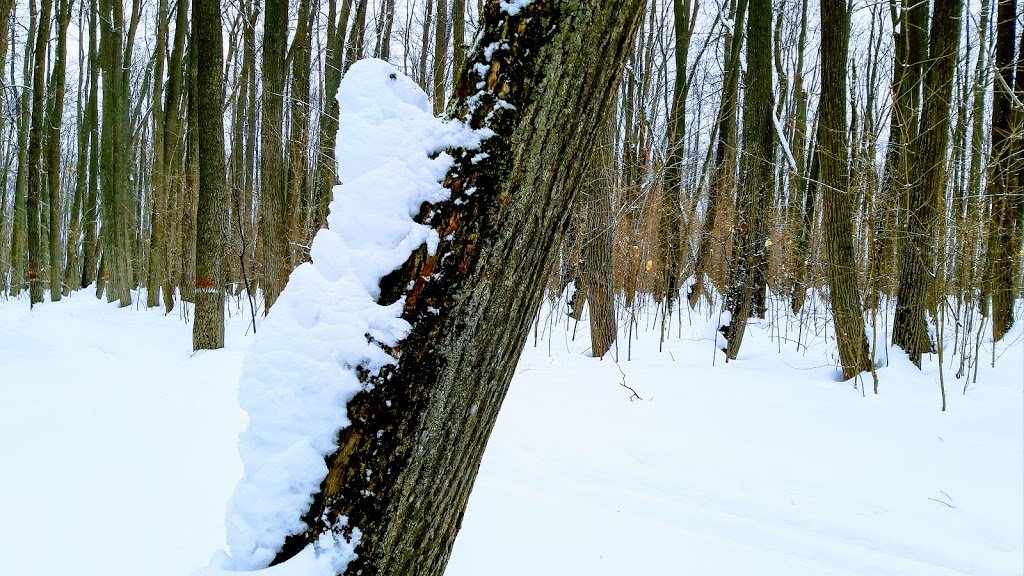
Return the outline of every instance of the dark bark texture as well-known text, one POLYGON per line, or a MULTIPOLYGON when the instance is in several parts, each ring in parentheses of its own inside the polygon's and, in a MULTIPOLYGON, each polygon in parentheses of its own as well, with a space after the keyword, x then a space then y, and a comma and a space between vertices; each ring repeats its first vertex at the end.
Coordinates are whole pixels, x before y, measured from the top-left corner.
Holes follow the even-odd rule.
POLYGON ((899 280, 892 342, 903 349, 914 364, 920 367, 922 354, 932 351, 933 347, 928 330, 926 312, 929 295, 935 279, 935 260, 932 248, 939 212, 938 205, 943 196, 947 175, 946 155, 949 141, 952 81, 959 37, 961 0, 937 0, 932 20, 929 59, 930 65, 925 75, 920 134, 916 143, 914 179, 910 191, 907 220, 907 237, 901 242, 899 280))
POLYGON ((826 267, 829 280, 829 298, 833 313, 844 380, 870 369, 853 242, 853 199, 849 184, 846 90, 847 85, 846 72, 848 49, 849 21, 846 0, 821 0, 822 41, 821 45, 822 79, 818 144, 820 151, 821 182, 823 190, 824 236, 827 258, 826 267))
POLYGON ((733 256, 731 266, 729 287, 725 305, 731 316, 729 324, 723 330, 727 342, 726 353, 730 359, 735 359, 739 351, 749 317, 758 312, 764 300, 765 285, 764 270, 767 258, 767 241, 766 212, 773 196, 774 146, 776 136, 771 117, 774 101, 771 64, 772 60, 771 31, 772 9, 770 0, 751 0, 749 8, 746 55, 748 67, 745 76, 746 91, 743 109, 743 130, 739 185, 737 193, 737 214, 733 232, 733 256))
POLYGON ((224 295, 222 279, 223 235, 225 228, 225 173, 222 101, 222 62, 221 9, 219 0, 193 0, 193 40, 197 60, 197 83, 199 174, 196 247, 195 298, 195 322, 193 326, 193 350, 222 348, 224 344, 224 295))

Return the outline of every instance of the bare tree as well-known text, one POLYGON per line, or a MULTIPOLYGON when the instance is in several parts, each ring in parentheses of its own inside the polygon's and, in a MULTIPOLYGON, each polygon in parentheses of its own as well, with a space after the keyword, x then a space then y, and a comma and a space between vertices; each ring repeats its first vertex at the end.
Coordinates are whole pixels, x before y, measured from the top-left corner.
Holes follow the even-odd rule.
POLYGON ((818 128, 824 215, 824 235, 827 257, 826 265, 829 281, 829 297, 832 309, 844 379, 848 379, 871 368, 865 332, 854 251, 854 237, 850 232, 853 227, 853 197, 849 183, 847 113, 846 98, 849 33, 849 16, 847 0, 821 0, 821 51, 822 87, 818 128))
POLYGON ((745 80, 746 90, 743 109, 743 129, 737 209, 737 220, 734 225, 733 240, 734 249, 730 270, 730 282, 725 306, 730 314, 729 324, 722 330, 727 341, 726 353, 730 359, 736 358, 744 335, 748 318, 763 305, 765 288, 764 271, 768 247, 765 221, 767 207, 774 189, 773 174, 775 133, 771 117, 773 108, 771 20, 772 12, 770 0, 751 0, 747 25, 746 71, 745 80))
POLYGON ((225 181, 223 111, 221 8, 219 0, 193 0, 192 40, 197 61, 197 112, 202 121, 198 123, 199 165, 199 191, 198 195, 195 294, 195 320, 193 326, 193 349, 216 349, 224 346, 224 293, 222 281, 222 253, 225 224, 225 181))
POLYGON ((936 209, 943 195, 947 177, 946 155, 949 141, 952 83, 952 78, 960 32, 961 0, 936 0, 930 31, 929 66, 925 76, 921 128, 915 148, 915 177, 910 190, 907 237, 901 245, 899 264, 899 286, 893 330, 893 343, 903 348, 913 363, 920 367, 922 354, 930 352, 933 347, 928 330, 926 311, 935 275, 934 271, 935 261, 932 248, 936 230, 936 220, 943 214, 936 209))

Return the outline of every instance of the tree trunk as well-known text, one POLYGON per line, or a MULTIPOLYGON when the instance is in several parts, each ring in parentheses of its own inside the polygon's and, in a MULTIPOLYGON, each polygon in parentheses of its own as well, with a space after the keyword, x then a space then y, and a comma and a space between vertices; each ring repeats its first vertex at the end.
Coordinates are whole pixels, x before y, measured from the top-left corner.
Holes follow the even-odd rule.
POLYGON ((101 31, 100 56, 103 67, 103 89, 101 157, 101 197, 103 260, 102 272, 108 301, 119 300, 121 307, 131 304, 131 282, 132 274, 129 255, 128 222, 130 215, 128 197, 128 158, 126 110, 127 104, 122 41, 123 13, 120 2, 115 0, 100 0, 100 25, 101 31))
POLYGON ((378 58, 385 60, 390 60, 390 44, 393 27, 395 8, 395 0, 383 0, 382 13, 379 17, 377 45, 376 51, 378 58))
POLYGON ((871 368, 866 340, 853 243, 853 200, 849 183, 847 159, 848 155, 847 128, 846 79, 849 32, 849 15, 846 0, 821 0, 821 50, 822 84, 818 138, 824 213, 824 236, 827 258, 826 266, 829 280, 829 292, 844 380, 849 379, 871 368))
POLYGON ((932 20, 929 59, 930 64, 925 77, 921 128, 914 151, 915 175, 910 192, 907 225, 907 237, 901 246, 899 285, 893 331, 893 343, 903 349, 914 364, 921 367, 921 355, 933 349, 926 317, 926 309, 934 278, 935 259, 932 252, 936 230, 936 219, 942 215, 936 208, 944 192, 946 181, 946 159, 949 137, 953 69, 956 62, 960 27, 961 0, 937 0, 932 20))
MULTIPOLYGON (((166 246, 168 206, 168 191, 165 154, 165 115, 163 97, 163 92, 165 69, 165 56, 170 14, 167 0, 159 0, 158 11, 156 18, 156 34, 154 54, 154 79, 152 93, 152 133, 153 149, 152 172, 153 201, 151 211, 151 228, 149 252, 147 286, 147 307, 154 307, 158 305, 161 290, 167 299, 171 290, 167 264, 166 246)), ((169 312, 171 307, 166 307, 164 311, 169 312)))
POLYGON ((48 116, 46 162, 47 181, 49 192, 49 219, 50 223, 48 244, 49 256, 49 287, 52 301, 59 301, 63 295, 62 285, 63 273, 61 266, 63 259, 60 252, 62 231, 61 170, 61 130, 64 109, 67 29, 70 21, 72 4, 71 0, 60 0, 56 17, 57 41, 49 86, 51 104, 48 116))
POLYGON ((426 0, 424 9, 421 39, 421 48, 419 56, 417 81, 422 88, 426 91, 430 89, 430 84, 428 78, 428 67, 427 67, 430 43, 430 34, 432 18, 433 0, 426 0))
POLYGON ((224 227, 224 198, 225 176, 223 132, 223 112, 221 9, 220 0, 193 0, 192 39, 197 65, 196 89, 198 132, 199 191, 198 195, 195 290, 195 321, 193 327, 193 350, 222 348, 224 344, 224 296, 222 278, 222 251, 224 227))
POLYGON ((85 205, 83 211, 83 225, 82 268, 79 287, 86 288, 97 280, 97 272, 99 256, 99 249, 97 241, 98 228, 99 174, 100 148, 99 139, 99 101, 100 65, 97 39, 98 35, 98 0, 90 1, 89 31, 89 93, 85 113, 85 128, 88 132, 89 150, 87 183, 85 205))
POLYGON ((744 36, 741 32, 746 14, 748 0, 738 0, 732 19, 735 24, 735 33, 726 37, 725 65, 726 73, 717 120, 717 139, 714 168, 709 180, 707 195, 707 205, 694 265, 694 282, 688 293, 688 302, 692 309, 707 290, 704 284, 713 256, 713 239, 720 202, 725 195, 731 196, 734 185, 736 134, 736 113, 739 97, 739 82, 741 67, 740 57, 744 36))
POLYGON ((337 26, 333 25, 334 0, 330 1, 325 60, 325 100, 319 120, 319 152, 317 156, 315 185, 313 205, 312 227, 315 231, 326 226, 329 204, 331 200, 333 188, 337 183, 335 151, 336 136, 338 129, 338 106, 336 97, 342 74, 342 59, 345 49, 345 36, 352 0, 343 0, 337 26))
POLYGON ((725 306, 730 313, 730 322, 723 332, 728 343, 726 353, 731 360, 736 358, 744 335, 748 318, 756 312, 765 290, 764 269, 767 259, 766 211, 774 190, 773 175, 775 133, 771 117, 773 105, 772 70, 772 9, 770 0, 751 0, 747 28, 746 58, 748 67, 745 76, 746 91, 743 109, 743 131, 736 221, 733 234, 733 254, 730 272, 730 284, 725 306))
POLYGON ((180 289, 182 297, 191 298, 192 278, 182 278, 184 264, 182 232, 186 214, 190 214, 190 209, 186 207, 186 177, 185 162, 186 144, 182 131, 182 121, 184 114, 186 74, 185 69, 185 56, 188 25, 188 2, 179 1, 176 8, 174 41, 168 61, 167 76, 163 108, 164 163, 163 172, 167 189, 168 213, 164 220, 166 229, 165 266, 170 288, 163 296, 165 312, 173 308, 174 288, 180 289))
POLYGON ((683 215, 681 206, 683 165, 686 136, 686 72, 691 32, 690 18, 691 0, 674 0, 675 46, 675 59, 676 75, 674 83, 671 116, 672 123, 669 129, 669 153, 666 171, 659 225, 659 242, 663 260, 662 269, 665 292, 665 317, 671 317, 673 307, 679 297, 679 284, 682 268, 683 239, 682 235, 683 215))
POLYGON ((433 55, 433 86, 432 97, 434 116, 440 116, 444 110, 445 104, 445 86, 447 63, 448 39, 448 21, 447 0, 436 0, 435 35, 435 47, 433 55))
POLYGON ((367 0, 354 0, 357 2, 350 33, 345 48, 345 61, 344 70, 346 70, 356 61, 362 58, 365 52, 365 33, 367 4, 367 0))
POLYGON ((597 143, 597 148, 591 155, 590 169, 585 177, 581 193, 586 221, 586 228, 582 236, 582 249, 581 253, 583 289, 589 302, 589 310, 592 356, 599 359, 610 349, 617 336, 614 295, 613 244, 614 217, 612 203, 615 164, 614 145, 615 117, 611 116, 604 123, 603 136, 597 143))
POLYGON ((262 273, 261 285, 265 302, 265 311, 269 310, 285 285, 289 271, 286 220, 287 205, 283 167, 283 148, 281 140, 283 132, 283 105, 285 50, 288 18, 288 0, 265 0, 263 48, 263 107, 261 131, 261 164, 262 184, 259 207, 260 215, 260 237, 262 273))
MULTIPOLYGON (((9 288, 8 281, 8 273, 11 266, 8 239, 9 228, 8 221, 8 181, 12 164, 14 151, 17 147, 12 146, 12 140, 6 138, 5 114, 0 114, 0 139, 6 139, 4 147, 0 152, 4 156, 0 160, 3 164, 0 179, 0 294, 7 293, 9 288)), ((0 92, 0 107, 3 103, 7 88, 7 83, 2 79, 8 52, 9 31, 14 4, 14 0, 0 0, 0 92)))
POLYGON ((404 299, 403 316, 412 326, 409 336, 391 350, 398 363, 366 377, 368 387, 348 403, 349 426, 340 432, 338 453, 328 459, 330 471, 305 518, 309 530, 288 540, 277 560, 288 559, 325 531, 344 526, 348 537, 356 527, 362 534, 345 574, 418 576, 443 574, 486 443, 542 296, 541 284, 549 274, 586 166, 561 159, 586 156, 592 131, 607 115, 642 12, 642 0, 585 1, 573 6, 536 1, 506 15, 497 0, 487 2, 482 37, 470 61, 491 67, 485 92, 475 88, 481 77, 469 66, 458 81, 456 114, 475 128, 489 127, 497 134, 482 143, 483 161, 476 150, 449 150, 456 160, 444 182, 453 197, 434 206, 422 221, 438 231, 441 242, 432 256, 419 249, 400 269, 381 280, 381 303, 404 299), (483 47, 503 42, 499 48, 484 55, 483 47), (474 108, 466 101, 476 93, 474 108))
POLYGON ((465 37, 465 0, 452 0, 451 17, 452 41, 453 56, 452 63, 453 77, 457 77, 461 68, 465 65, 466 52, 465 37))
POLYGON ((29 132, 27 158, 28 188, 27 198, 28 264, 27 278, 29 282, 30 296, 30 306, 43 301, 43 289, 42 280, 39 276, 42 265, 43 250, 40 226, 40 201, 43 190, 43 176, 42 155, 44 124, 44 105, 46 57, 52 9, 54 0, 42 0, 39 15, 39 25, 36 31, 34 55, 35 62, 32 76, 31 127, 29 132))
POLYGON ((926 29, 928 18, 928 2, 914 2, 910 0, 890 0, 894 26, 898 29, 894 34, 894 50, 892 92, 892 106, 889 143, 887 148, 881 195, 882 207, 876 219, 874 241, 869 268, 873 294, 891 293, 891 261, 898 259, 904 239, 904 226, 907 222, 908 196, 912 182, 914 165, 913 150, 919 131, 919 107, 923 64, 925 59, 926 29))
POLYGON ((290 135, 287 145, 287 191, 288 201, 289 271, 308 259, 308 246, 315 231, 310 229, 308 216, 310 206, 307 163, 307 151, 309 147, 310 74, 311 68, 310 54, 311 26, 309 0, 300 0, 295 34, 290 52, 292 61, 290 104, 290 135))
MULTIPOLYGON (((1014 85, 1014 43, 1016 31, 1016 0, 1002 0, 998 3, 995 54, 996 73, 1003 81, 996 80, 993 91, 991 138, 991 175, 988 180, 987 193, 991 203, 991 222, 989 227, 986 281, 985 291, 991 296, 991 315, 993 340, 999 341, 1013 325, 1013 308, 1016 300, 1013 288, 1017 277, 1020 245, 1019 237, 1014 243, 1015 229, 1020 227, 1019 190, 1017 175, 1020 159, 1020 135, 1014 133, 1018 119, 1024 115, 1021 111, 1012 109, 1010 91, 1014 85)), ((1017 85, 1018 92, 1023 88, 1017 85)))

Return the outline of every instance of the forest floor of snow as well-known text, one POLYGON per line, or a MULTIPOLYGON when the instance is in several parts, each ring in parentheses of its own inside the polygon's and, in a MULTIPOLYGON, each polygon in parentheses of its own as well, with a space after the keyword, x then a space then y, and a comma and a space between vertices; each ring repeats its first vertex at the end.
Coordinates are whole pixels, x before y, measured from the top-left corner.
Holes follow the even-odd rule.
MULTIPOLYGON (((738 360, 726 364, 714 346, 716 319, 686 313, 670 327, 661 352, 655 309, 639 314, 631 330, 625 320, 619 349, 600 360, 588 357, 588 326, 568 319, 557 305, 545 307, 530 337, 488 447, 447 572, 448 576, 759 575, 923 575, 1018 576, 1024 572, 1024 329, 1019 325, 995 347, 982 338, 977 383, 954 378, 960 358, 950 355, 944 370, 949 409, 940 413, 939 368, 933 355, 918 372, 898 350, 888 350, 888 365, 878 370, 880 394, 872 394, 870 374, 859 384, 837 381, 831 328, 823 316, 752 322, 738 360)), ((236 437, 248 422, 236 399, 241 361, 253 337, 244 302, 231 306, 225 350, 191 354, 190 323, 178 313, 117 308, 84 292, 30 310, 25 299, 0 303, 0 573, 23 576, 188 576, 224 546, 224 507, 241 473, 236 437)))

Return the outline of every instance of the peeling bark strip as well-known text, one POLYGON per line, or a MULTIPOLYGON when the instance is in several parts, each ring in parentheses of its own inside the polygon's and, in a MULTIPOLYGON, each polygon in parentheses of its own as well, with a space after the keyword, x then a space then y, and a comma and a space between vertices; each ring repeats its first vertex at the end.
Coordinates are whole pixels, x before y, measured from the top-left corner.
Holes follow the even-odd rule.
POLYGON ((459 80, 450 113, 475 128, 488 128, 495 133, 477 150, 449 150, 455 161, 443 184, 452 192, 450 200, 422 208, 419 221, 434 228, 442 240, 433 257, 421 249, 381 283, 381 304, 405 297, 403 317, 413 326, 409 336, 390 352, 398 361, 377 374, 363 373, 365 388, 348 403, 350 425, 340 432, 337 453, 328 458, 329 472, 304 519, 308 531, 289 538, 274 563, 286 561, 323 533, 341 527, 347 537, 357 528, 362 536, 345 574, 412 576, 443 574, 482 455, 541 298, 540 286, 554 263, 552 250, 560 244, 584 170, 592 133, 610 107, 643 10, 644 0, 557 2, 538 0, 525 6, 492 0, 484 8, 484 24, 459 80))

